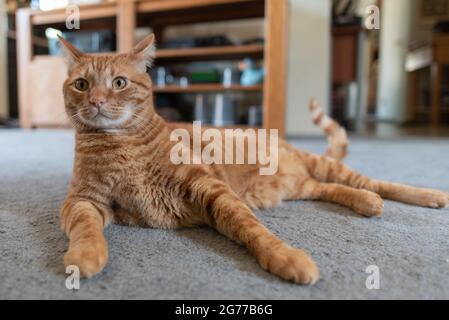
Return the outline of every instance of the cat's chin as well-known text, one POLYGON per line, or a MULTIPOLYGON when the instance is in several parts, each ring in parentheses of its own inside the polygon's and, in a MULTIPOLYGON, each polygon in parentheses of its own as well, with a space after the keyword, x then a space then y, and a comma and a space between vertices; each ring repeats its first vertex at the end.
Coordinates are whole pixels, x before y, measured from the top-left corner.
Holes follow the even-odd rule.
POLYGON ((98 113, 94 116, 87 118, 80 114, 77 117, 79 121, 85 126, 91 129, 96 130, 116 130, 120 128, 126 121, 128 121, 131 116, 130 108, 127 105, 125 109, 120 117, 113 119, 102 113, 98 113))
POLYGON ((96 130, 109 131, 114 131, 119 130, 120 126, 128 120, 130 116, 125 112, 123 115, 116 119, 112 119, 105 116, 101 114, 95 115, 97 116, 90 118, 92 119, 87 119, 81 116, 79 118, 82 124, 90 129, 96 130))

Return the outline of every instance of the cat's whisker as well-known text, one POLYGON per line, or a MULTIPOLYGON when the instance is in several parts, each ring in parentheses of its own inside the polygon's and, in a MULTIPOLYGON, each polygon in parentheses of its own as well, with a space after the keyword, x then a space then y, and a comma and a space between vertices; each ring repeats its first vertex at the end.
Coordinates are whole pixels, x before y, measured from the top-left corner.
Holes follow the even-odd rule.
POLYGON ((81 120, 81 112, 82 108, 81 110, 74 114, 69 118, 74 122, 76 126, 81 127, 83 129, 87 127, 85 123, 81 120))
POLYGON ((144 117, 137 114, 133 114, 134 118, 138 120, 140 120, 140 122, 138 121, 136 125, 136 126, 138 130, 142 129, 145 125, 147 123, 148 119, 144 117))

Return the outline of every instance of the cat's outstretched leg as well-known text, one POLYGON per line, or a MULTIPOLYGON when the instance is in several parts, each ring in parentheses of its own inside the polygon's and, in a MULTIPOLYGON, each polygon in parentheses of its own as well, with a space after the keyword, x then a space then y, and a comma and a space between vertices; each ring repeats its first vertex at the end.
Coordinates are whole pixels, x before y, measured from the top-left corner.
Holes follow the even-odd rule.
POLYGON ((68 200, 61 209, 61 222, 62 228, 69 238, 70 241, 69 248, 64 257, 65 266, 74 265, 78 266, 81 276, 86 277, 90 277, 102 271, 108 260, 108 246, 103 234, 103 230, 105 226, 110 219, 109 213, 104 210, 101 210, 96 206, 89 202, 84 201, 72 202, 68 200))
POLYGON ((313 261, 305 251, 294 248, 285 243, 273 234, 264 226, 258 221, 254 214, 244 202, 224 183, 211 177, 206 176, 195 180, 190 186, 190 190, 191 200, 199 205, 202 209, 203 218, 206 223, 228 237, 246 246, 255 257, 263 268, 287 280, 293 281, 300 284, 313 284, 319 279, 319 270, 313 261))
POLYGON ((310 178, 308 178, 298 183, 295 189, 295 193, 291 196, 289 200, 319 200, 339 204, 349 208, 361 215, 369 217, 382 215, 384 206, 382 198, 375 193, 365 190, 361 190, 339 184, 331 183, 323 183, 310 178))
POLYGON ((446 193, 435 189, 419 188, 402 184, 387 182, 370 178, 362 175, 340 162, 331 158, 308 154, 302 155, 305 159, 311 175, 318 180, 324 182, 329 182, 346 185, 359 189, 364 189, 379 194, 382 198, 419 206, 433 208, 444 208, 449 206, 449 198, 446 193))

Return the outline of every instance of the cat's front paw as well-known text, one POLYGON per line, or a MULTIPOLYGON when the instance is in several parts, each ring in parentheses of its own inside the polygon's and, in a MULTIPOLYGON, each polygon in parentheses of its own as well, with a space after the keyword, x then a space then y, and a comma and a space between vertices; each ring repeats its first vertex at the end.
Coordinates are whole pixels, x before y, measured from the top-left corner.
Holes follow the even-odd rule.
POLYGON ((274 249, 267 253, 259 260, 263 268, 273 273, 286 280, 292 281, 299 284, 311 285, 317 282, 319 278, 319 270, 314 262, 305 251, 291 247, 287 245, 283 245, 279 248, 274 249))
POLYGON ((108 259, 108 255, 107 244, 105 240, 103 241, 97 241, 94 243, 83 243, 71 246, 64 256, 64 263, 66 267, 70 265, 74 265, 78 267, 80 271, 80 276, 89 278, 102 271, 106 264, 108 259))
POLYGON ((382 198, 378 194, 365 190, 359 190, 358 192, 363 196, 359 199, 357 199, 353 205, 354 211, 363 216, 368 217, 378 217, 382 216, 384 208, 384 202, 382 198))

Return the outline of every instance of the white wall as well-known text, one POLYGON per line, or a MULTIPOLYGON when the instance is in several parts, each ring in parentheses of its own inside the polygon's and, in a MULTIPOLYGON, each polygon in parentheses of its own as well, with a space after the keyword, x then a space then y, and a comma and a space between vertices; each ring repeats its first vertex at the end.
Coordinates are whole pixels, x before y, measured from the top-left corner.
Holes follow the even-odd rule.
POLYGON ((383 2, 381 21, 380 57, 379 72, 378 90, 377 117, 381 120, 386 120, 400 123, 406 120, 407 88, 407 75, 404 68, 406 55, 411 35, 411 26, 413 1, 407 0, 389 0, 383 2))
POLYGON ((5 8, 5 2, 2 0, 0 0, 0 118, 6 117, 8 108, 7 105, 7 60, 7 40, 6 36, 7 24, 5 8))
POLYGON ((313 96, 321 103, 325 110, 329 110, 330 84, 330 61, 331 45, 330 34, 331 0, 290 0, 290 23, 288 68, 287 108, 287 135, 291 136, 303 134, 321 134, 320 130, 313 125, 308 108, 309 101, 313 96))

